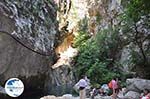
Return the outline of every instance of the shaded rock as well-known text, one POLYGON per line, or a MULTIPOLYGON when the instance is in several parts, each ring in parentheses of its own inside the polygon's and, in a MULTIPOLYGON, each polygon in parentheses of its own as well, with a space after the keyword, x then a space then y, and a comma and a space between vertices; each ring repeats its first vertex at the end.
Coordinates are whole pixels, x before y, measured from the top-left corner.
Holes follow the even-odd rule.
MULTIPOLYGON (((49 62, 47 58, 43 56, 37 54, 29 50, 18 43, 13 39, 9 36, 5 34, 0 34, 0 70, 0 79, 1 77, 0 84, 3 85, 4 85, 7 79, 8 80, 10 78, 16 77, 22 80, 25 86, 25 90, 28 91, 41 89, 44 88, 44 84, 46 73, 48 68, 48 64, 49 62), (42 82, 38 82, 41 81, 42 79, 42 82)), ((34 93, 35 91, 31 92, 34 93)))
POLYGON ((5 90, 1 85, 0 87, 0 93, 5 94, 6 94, 5 90))
POLYGON ((64 94, 69 93, 67 94, 72 94, 73 90, 74 81, 73 78, 74 80, 73 76, 74 78, 72 71, 71 73, 71 69, 66 65, 63 65, 58 68, 54 69, 50 69, 48 72, 49 76, 47 78, 47 82, 45 84, 45 89, 47 90, 48 94, 52 94, 58 96, 62 96, 64 94))
POLYGON ((47 83, 45 85, 48 91, 46 92, 50 92, 47 94, 52 94, 58 96, 60 96, 67 93, 68 94, 72 94, 73 90, 73 85, 75 84, 75 80, 73 70, 72 62, 73 58, 77 53, 76 49, 73 48, 69 46, 69 48, 65 51, 61 53, 60 52, 59 58, 55 64, 53 65, 51 69, 50 68, 48 74, 49 76, 47 78, 47 83), (50 83, 52 84, 54 85, 50 85, 50 83))
POLYGON ((45 0, 44 1, 38 0, 35 1, 31 0, 20 1, 12 0, 1 0, 0 3, 0 57, 0 85, 4 86, 5 82, 10 78, 16 77, 22 80, 25 86, 25 90, 22 96, 21 95, 21 99, 27 95, 29 96, 33 95, 36 96, 35 94, 38 90, 38 93, 42 94, 45 87, 46 78, 49 67, 50 64, 50 66, 54 63, 55 59, 55 53, 54 49, 57 44, 57 36, 59 35, 58 28, 58 24, 56 18, 56 6, 54 2, 50 0, 51 1, 45 0))

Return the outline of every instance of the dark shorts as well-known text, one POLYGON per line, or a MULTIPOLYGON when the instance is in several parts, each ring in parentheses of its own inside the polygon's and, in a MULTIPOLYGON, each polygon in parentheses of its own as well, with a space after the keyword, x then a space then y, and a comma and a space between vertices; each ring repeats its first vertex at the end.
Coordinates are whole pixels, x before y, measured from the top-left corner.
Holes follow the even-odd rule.
POLYGON ((117 88, 116 90, 115 88, 115 93, 119 93, 119 88, 117 88))
POLYGON ((86 87, 79 87, 79 90, 82 90, 86 87))

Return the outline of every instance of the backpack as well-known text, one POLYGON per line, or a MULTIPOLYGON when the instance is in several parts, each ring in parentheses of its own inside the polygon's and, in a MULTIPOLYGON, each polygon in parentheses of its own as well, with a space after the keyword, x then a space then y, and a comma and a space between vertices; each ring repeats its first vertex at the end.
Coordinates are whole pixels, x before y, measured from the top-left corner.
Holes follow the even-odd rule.
POLYGON ((108 84, 108 86, 111 90, 112 88, 112 82, 111 80, 108 84))

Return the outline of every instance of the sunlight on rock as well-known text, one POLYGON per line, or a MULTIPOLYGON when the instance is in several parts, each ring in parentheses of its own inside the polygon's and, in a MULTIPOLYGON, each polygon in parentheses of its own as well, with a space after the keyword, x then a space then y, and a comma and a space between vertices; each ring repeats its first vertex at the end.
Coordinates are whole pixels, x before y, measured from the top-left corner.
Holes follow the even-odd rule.
POLYGON ((60 55, 58 61, 51 67, 54 69, 60 66, 65 65, 69 65, 73 57, 77 55, 77 49, 73 48, 70 46, 69 47, 66 51, 60 53, 60 55))

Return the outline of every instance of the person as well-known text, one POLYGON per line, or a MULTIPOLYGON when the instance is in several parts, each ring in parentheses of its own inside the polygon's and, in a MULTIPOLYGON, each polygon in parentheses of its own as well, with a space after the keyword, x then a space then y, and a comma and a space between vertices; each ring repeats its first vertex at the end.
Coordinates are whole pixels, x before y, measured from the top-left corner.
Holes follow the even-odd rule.
POLYGON ((88 83, 86 82, 85 77, 86 76, 82 75, 80 80, 79 80, 75 86, 78 86, 79 87, 79 91, 80 99, 86 99, 86 92, 85 88, 87 87, 88 83))
POLYGON ((108 95, 109 91, 109 88, 107 84, 103 84, 100 89, 100 95, 104 96, 103 95, 105 96, 108 95))
POLYGON ((150 99, 150 92, 145 96, 149 97, 147 98, 150 99))
POLYGON ((97 87, 93 88, 90 88, 93 90, 90 92, 91 96, 90 94, 90 99, 94 99, 94 97, 100 93, 99 90, 99 88, 97 87))
POLYGON ((96 95, 96 88, 92 88, 92 91, 90 93, 91 99, 95 99, 94 98, 96 95))
POLYGON ((104 91, 101 87, 99 90, 99 94, 102 96, 104 96, 104 91))
POLYGON ((143 92, 142 97, 141 95, 140 99, 150 99, 150 93, 148 89, 144 89, 143 92))
MULTIPOLYGON (((110 83, 111 83, 111 89, 113 93, 112 94, 112 99, 116 99, 118 92, 119 94, 118 82, 118 78, 113 78, 110 83)), ((110 85, 109 84, 109 86, 110 86, 110 85)))
POLYGON ((87 82, 87 86, 90 87, 90 78, 89 80, 87 76, 85 76, 85 81, 87 82))

